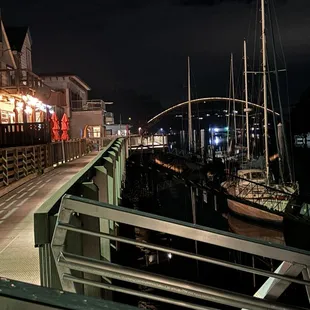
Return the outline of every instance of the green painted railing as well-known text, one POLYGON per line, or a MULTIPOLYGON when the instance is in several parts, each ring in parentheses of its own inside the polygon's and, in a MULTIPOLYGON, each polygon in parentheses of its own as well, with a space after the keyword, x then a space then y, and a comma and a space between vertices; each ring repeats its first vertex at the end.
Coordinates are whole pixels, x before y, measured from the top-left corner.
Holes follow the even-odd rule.
MULTIPOLYGON (((38 209, 34 215, 34 224, 35 246, 39 248, 41 285, 47 287, 60 289, 60 283, 57 274, 55 264, 51 256, 50 244, 53 236, 56 219, 62 197, 66 194, 70 194, 116 205, 120 203, 121 190, 125 175, 125 166, 127 154, 127 147, 126 140, 122 138, 117 138, 111 142, 99 152, 97 156, 83 168, 53 195, 38 209)), ((116 229, 113 222, 103 220, 99 222, 95 222, 90 224, 95 226, 100 225, 102 233, 116 229)), ((104 259, 109 259, 109 251, 110 245, 109 241, 103 240, 96 250, 101 257, 101 252, 104 253, 104 259)), ((69 244, 74 247, 73 251, 84 251, 90 245, 80 240, 72 240, 69 244)))

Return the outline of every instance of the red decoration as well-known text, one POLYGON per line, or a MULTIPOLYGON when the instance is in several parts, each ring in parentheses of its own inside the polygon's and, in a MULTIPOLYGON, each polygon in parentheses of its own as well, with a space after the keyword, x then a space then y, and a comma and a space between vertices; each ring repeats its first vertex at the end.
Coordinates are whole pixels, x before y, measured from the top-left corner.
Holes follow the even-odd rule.
POLYGON ((51 117, 52 129, 52 140, 54 141, 58 141, 60 140, 59 131, 60 127, 59 126, 59 121, 57 117, 56 113, 53 113, 51 117))
POLYGON ((66 141, 70 140, 69 139, 68 131, 69 129, 69 121, 67 116, 64 112, 64 114, 61 121, 61 129, 62 131, 61 140, 66 141))

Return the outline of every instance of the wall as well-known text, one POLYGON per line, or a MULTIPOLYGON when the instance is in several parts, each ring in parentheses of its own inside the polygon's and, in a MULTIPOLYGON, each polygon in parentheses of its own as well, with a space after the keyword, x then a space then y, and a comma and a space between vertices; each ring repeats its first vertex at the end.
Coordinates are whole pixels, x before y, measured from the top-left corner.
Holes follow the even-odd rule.
MULTIPOLYGON (((53 89, 61 91, 65 94, 64 102, 62 106, 65 107, 66 105, 66 113, 70 118, 71 116, 71 110, 70 112, 72 98, 71 97, 71 92, 78 94, 82 98, 80 99, 87 100, 88 98, 88 92, 84 89, 80 88, 77 84, 72 81, 71 80, 69 76, 54 76, 50 77, 42 77, 44 83, 53 89)), ((51 99, 54 100, 56 99, 51 99)))
POLYGON ((69 134, 70 138, 80 138, 83 131, 86 125, 97 126, 101 126, 103 132, 103 111, 99 110, 101 111, 78 111, 72 112, 70 122, 70 130, 69 134))
POLYGON ((64 109, 64 113, 66 113, 69 118, 69 107, 67 107, 66 100, 66 96, 65 91, 52 91, 50 96, 49 99, 44 101, 47 104, 51 106, 56 106, 61 107, 64 109))
MULTIPOLYGON (((9 44, 4 28, 2 21, 0 19, 0 30, 1 34, 2 42, 0 42, 0 60, 1 58, 0 65, 0 69, 7 69, 7 65, 15 69, 15 65, 13 60, 13 56, 9 56, 12 55, 10 50, 9 48, 9 44)), ((8 84, 8 73, 4 72, 0 74, 0 86, 7 86, 8 84)))
POLYGON ((26 69, 30 71, 32 71, 32 64, 31 47, 31 43, 28 31, 21 51, 20 62, 21 60, 21 69, 26 69))

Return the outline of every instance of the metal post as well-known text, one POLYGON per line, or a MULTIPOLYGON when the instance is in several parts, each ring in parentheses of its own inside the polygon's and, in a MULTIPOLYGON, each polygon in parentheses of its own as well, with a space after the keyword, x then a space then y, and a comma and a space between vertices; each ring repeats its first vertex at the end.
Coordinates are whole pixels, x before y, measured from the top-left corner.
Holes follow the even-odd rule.
POLYGON ((196 130, 193 130, 193 145, 194 153, 196 153, 197 149, 196 133, 196 130))
POLYGON ((247 160, 250 160, 250 139, 249 120, 249 113, 251 110, 248 105, 248 90, 247 71, 247 53, 246 40, 244 40, 244 74, 245 92, 245 102, 246 100, 245 106, 246 106, 244 110, 246 114, 246 132, 247 150, 247 160))
POLYGON ((266 39, 265 18, 265 0, 261 0, 261 7, 262 23, 261 21, 262 27, 262 52, 263 64, 262 62, 263 70, 263 99, 264 115, 264 119, 265 151, 265 159, 267 182, 268 185, 269 183, 269 159, 268 138, 268 123, 267 102, 267 72, 266 43, 266 39))
MULTIPOLYGON (((279 145, 279 165, 280 171, 282 171, 282 175, 283 173, 283 169, 282 169, 283 165, 284 149, 283 129, 283 127, 282 122, 277 125, 277 130, 279 145)), ((282 177, 283 179, 283 174, 282 177)))
POLYGON ((231 75, 232 87, 231 85, 232 89, 233 109, 233 115, 234 129, 234 133, 235 145, 237 144, 237 140, 236 119, 236 112, 235 114, 236 109, 235 92, 234 74, 234 65, 233 54, 231 54, 231 71, 232 77, 231 75))
POLYGON ((200 141, 201 151, 201 155, 202 159, 204 159, 205 147, 205 131, 206 130, 202 129, 200 131, 200 141))
POLYGON ((65 152, 64 141, 63 139, 61 143, 62 147, 62 151, 63 163, 67 162, 66 161, 65 152))
POLYGON ((191 102, 191 88, 190 71, 190 58, 188 55, 188 140, 189 146, 188 144, 189 150, 190 153, 192 149, 192 119, 191 102))

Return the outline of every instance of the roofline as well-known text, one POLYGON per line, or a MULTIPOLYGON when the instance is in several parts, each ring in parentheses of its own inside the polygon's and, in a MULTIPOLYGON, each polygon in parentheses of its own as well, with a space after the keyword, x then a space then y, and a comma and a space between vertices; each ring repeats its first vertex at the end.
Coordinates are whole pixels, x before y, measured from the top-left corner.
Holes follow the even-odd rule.
POLYGON ((11 46, 8 39, 5 29, 4 25, 1 18, 0 19, 0 31, 3 33, 5 42, 7 44, 8 48, 8 52, 10 56, 14 67, 16 67, 13 69, 17 69, 17 65, 16 64, 15 59, 12 52, 11 46))
POLYGON ((39 76, 43 78, 62 77, 68 77, 72 78, 76 82, 81 85, 88 91, 92 90, 91 89, 89 85, 87 84, 80 78, 76 75, 72 74, 39 74, 39 76))
POLYGON ((76 82, 80 84, 88 91, 92 90, 91 89, 86 83, 77 76, 76 75, 73 75, 69 76, 69 77, 73 78, 76 82))

